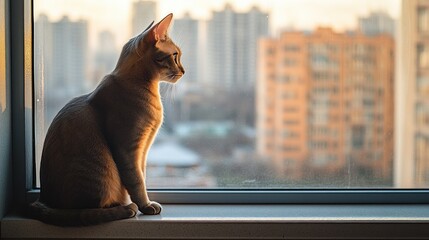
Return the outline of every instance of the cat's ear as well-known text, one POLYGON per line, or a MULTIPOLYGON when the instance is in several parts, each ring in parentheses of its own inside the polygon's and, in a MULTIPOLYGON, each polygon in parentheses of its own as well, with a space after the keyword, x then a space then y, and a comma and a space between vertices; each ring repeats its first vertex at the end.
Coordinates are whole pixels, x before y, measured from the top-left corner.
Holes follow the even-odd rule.
POLYGON ((174 14, 170 13, 152 28, 148 34, 151 41, 155 43, 159 41, 165 40, 167 35, 167 32, 171 23, 173 16, 173 15, 174 14))
POLYGON ((153 26, 154 22, 153 20, 150 24, 142 33, 143 34, 153 26))

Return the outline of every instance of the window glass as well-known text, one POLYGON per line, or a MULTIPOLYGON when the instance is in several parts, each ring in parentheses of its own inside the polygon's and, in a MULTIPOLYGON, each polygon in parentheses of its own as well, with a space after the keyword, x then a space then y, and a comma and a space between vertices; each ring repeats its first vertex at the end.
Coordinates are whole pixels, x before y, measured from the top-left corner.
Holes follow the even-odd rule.
POLYGON ((427 35, 420 33, 427 30, 427 9, 423 7, 429 0, 411 1, 391 0, 333 1, 303 0, 290 1, 274 0, 233 1, 160 0, 156 1, 144 0, 34 0, 34 46, 36 166, 37 180, 44 137, 54 116, 72 98, 92 91, 107 73, 114 69, 122 47, 129 39, 144 30, 153 20, 158 21, 170 12, 174 12, 174 23, 170 30, 170 36, 183 50, 182 62, 186 70, 185 76, 175 85, 161 84, 165 116, 163 125, 148 155, 147 181, 150 188, 187 188, 196 189, 219 188, 241 189, 344 188, 429 188, 429 156, 426 152, 429 137, 427 101, 428 58, 427 35), (403 40, 412 35, 419 39, 419 43, 403 40), (397 30, 399 25, 406 26, 401 31, 397 30))

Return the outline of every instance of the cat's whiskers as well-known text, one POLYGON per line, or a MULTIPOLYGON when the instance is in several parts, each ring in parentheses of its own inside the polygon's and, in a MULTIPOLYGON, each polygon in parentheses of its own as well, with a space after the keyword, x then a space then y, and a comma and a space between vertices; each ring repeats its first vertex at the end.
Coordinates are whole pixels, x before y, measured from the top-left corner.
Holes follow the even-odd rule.
POLYGON ((165 103, 167 103, 169 98, 169 89, 170 87, 167 83, 165 93, 165 103))
POLYGON ((168 84, 168 99, 171 105, 172 105, 173 101, 172 100, 172 84, 168 84))
MULTIPOLYGON (((172 94, 172 88, 174 87, 173 84, 165 83, 161 83, 161 95, 164 100, 166 100, 163 102, 165 102, 169 101, 171 105, 172 103, 173 105, 172 94)), ((174 77, 169 77, 168 81, 175 77, 173 76, 174 77)))
POLYGON ((160 85, 161 88, 160 89, 161 97, 164 99, 166 99, 166 95, 167 93, 168 87, 166 83, 161 82, 160 85))
MULTIPOLYGON (((174 100, 173 92, 174 84, 166 83, 162 83, 161 88, 161 94, 166 103, 168 99, 169 103, 170 101, 170 104, 173 104, 173 98, 174 100)), ((174 75, 170 75, 167 80, 172 80, 174 77, 174 75)))
POLYGON ((171 89, 170 92, 171 92, 170 97, 170 101, 172 105, 174 104, 175 100, 175 86, 177 85, 173 84, 169 84, 171 85, 170 88, 171 89))

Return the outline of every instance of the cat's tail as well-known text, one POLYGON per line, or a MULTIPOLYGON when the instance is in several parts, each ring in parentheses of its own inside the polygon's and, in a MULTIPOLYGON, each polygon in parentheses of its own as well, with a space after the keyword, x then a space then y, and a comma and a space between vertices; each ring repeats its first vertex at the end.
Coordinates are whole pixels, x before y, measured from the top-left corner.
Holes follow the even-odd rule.
POLYGON ((138 212, 138 208, 136 204, 132 203, 126 206, 117 206, 109 208, 83 209, 59 209, 51 208, 38 200, 37 201, 29 205, 29 212, 30 216, 43 222, 50 224, 62 226, 81 226, 94 225, 112 221, 117 220, 131 218, 135 216, 138 212))

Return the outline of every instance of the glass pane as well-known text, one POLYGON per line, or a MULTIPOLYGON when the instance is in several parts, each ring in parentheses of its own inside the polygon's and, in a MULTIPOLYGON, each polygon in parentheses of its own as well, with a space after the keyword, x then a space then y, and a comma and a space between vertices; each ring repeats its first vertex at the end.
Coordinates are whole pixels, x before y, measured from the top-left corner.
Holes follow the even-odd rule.
POLYGON ((423 19, 427 18, 428 0, 413 1, 401 0, 324 1, 310 0, 197 1, 193 0, 126 1, 120 0, 101 1, 91 0, 34 0, 34 67, 36 99, 36 167, 39 165, 44 136, 54 116, 73 97, 93 91, 102 78, 114 69, 122 47, 129 39, 143 31, 153 20, 158 21, 170 12, 174 13, 174 23, 170 30, 170 36, 183 51, 182 62, 186 70, 185 76, 175 85, 161 83, 161 91, 165 114, 163 125, 148 155, 147 180, 150 188, 271 188, 427 188, 429 183, 429 127, 427 45, 429 39, 423 19))

